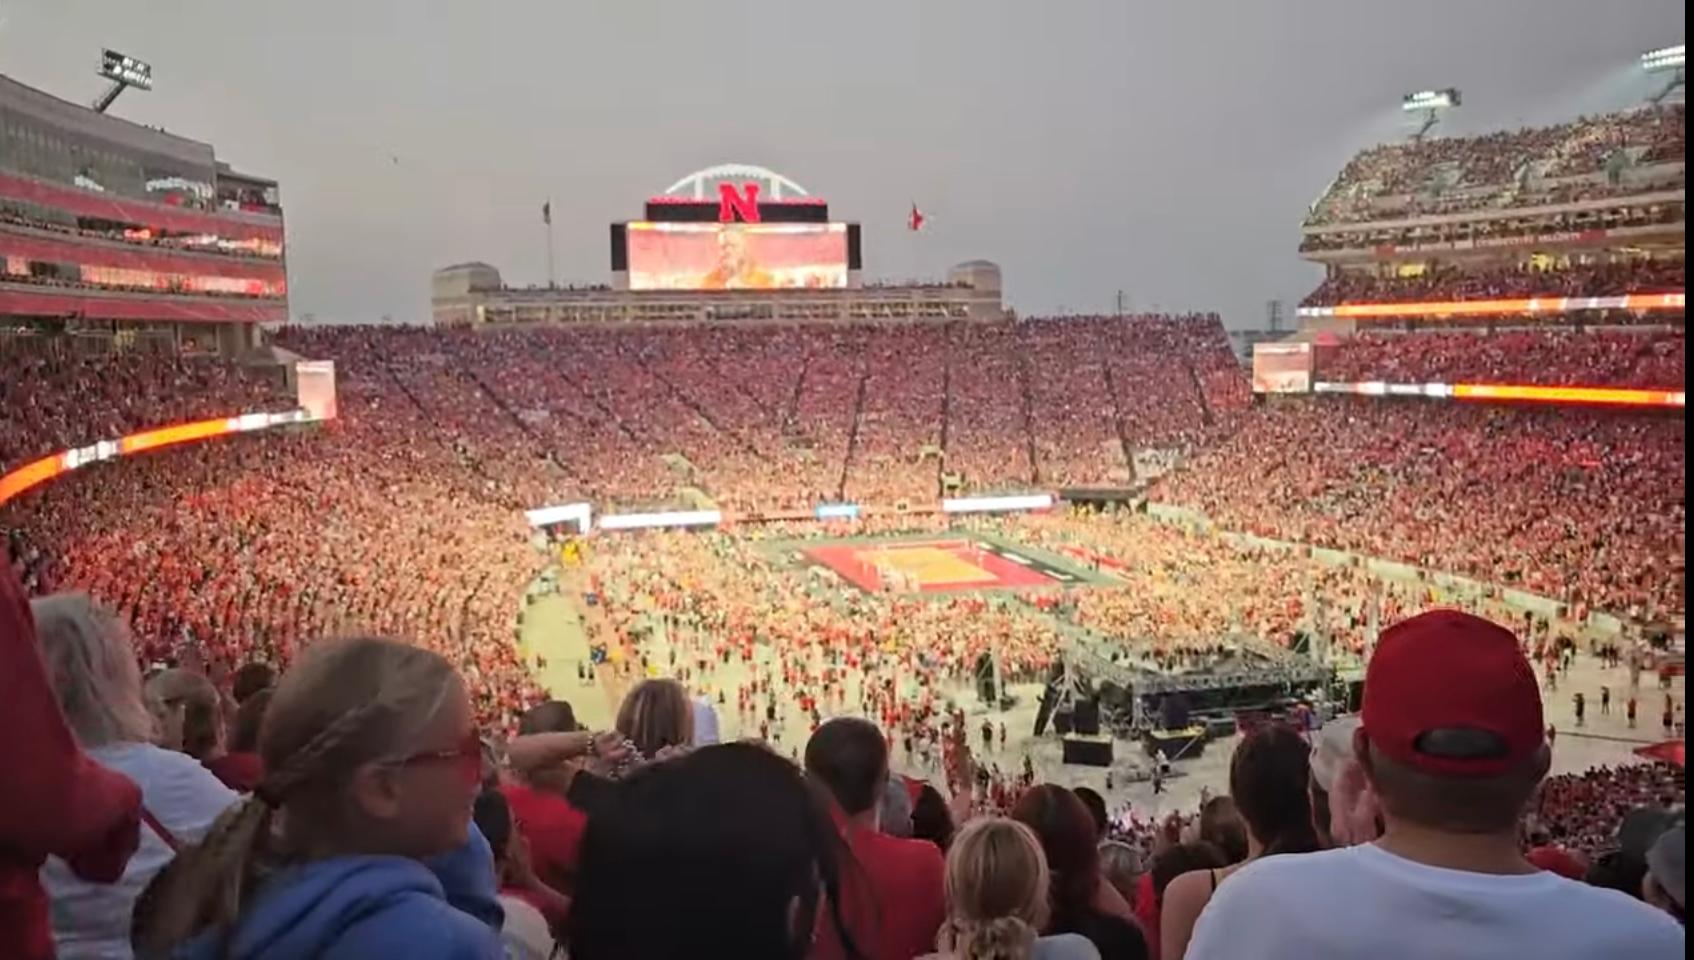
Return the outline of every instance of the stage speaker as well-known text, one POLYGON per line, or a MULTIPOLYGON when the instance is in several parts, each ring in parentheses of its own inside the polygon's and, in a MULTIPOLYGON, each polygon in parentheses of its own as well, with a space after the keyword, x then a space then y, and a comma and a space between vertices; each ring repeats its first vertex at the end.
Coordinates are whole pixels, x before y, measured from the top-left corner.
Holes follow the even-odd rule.
POLYGON ((1094 736, 1100 734, 1100 713, 1098 700, 1090 698, 1076 701, 1073 716, 1073 728, 1076 734, 1090 736, 1094 736))
POLYGON ((1059 688, 1065 674, 1063 663, 1052 664, 1048 678, 1040 699, 1033 729, 1033 736, 1038 737, 1042 736, 1059 699, 1059 688))
POLYGON ((1053 712, 1052 719, 1054 728, 1059 735, 1063 737, 1071 735, 1074 730, 1074 716, 1071 709, 1061 709, 1053 712))
POLYGON ((1160 725, 1167 729, 1177 729, 1189 726, 1190 706, 1187 696, 1179 693, 1165 695, 1160 704, 1160 725))
POLYGON ((1094 737, 1068 736, 1063 739, 1062 755, 1064 764, 1072 764, 1105 767, 1110 767, 1113 762, 1113 741, 1108 737, 1094 737))

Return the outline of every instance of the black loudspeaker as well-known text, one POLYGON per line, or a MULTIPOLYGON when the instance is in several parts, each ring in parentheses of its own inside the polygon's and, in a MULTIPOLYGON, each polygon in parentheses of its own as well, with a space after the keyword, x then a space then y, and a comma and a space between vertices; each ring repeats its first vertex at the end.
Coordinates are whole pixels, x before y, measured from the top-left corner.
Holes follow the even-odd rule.
POLYGON ((1062 736, 1068 736, 1074 731, 1073 712, 1067 708, 1053 712, 1052 718, 1054 729, 1062 736))
POLYGON ((1050 673, 1040 699, 1032 734, 1037 737, 1042 736, 1059 700, 1059 688, 1065 674, 1063 663, 1056 663, 1051 666, 1050 673))
POLYGON ((611 269, 614 272, 628 271, 627 229, 626 225, 621 223, 615 223, 610 226, 611 269))
POLYGON ((1064 738, 1062 751, 1064 763, 1102 767, 1110 767, 1113 762, 1113 741, 1108 737, 1089 737, 1073 736, 1064 738))
POLYGON ((847 226, 847 249, 848 269, 854 271, 862 270, 862 242, 860 224, 850 222, 847 226))
POLYGON ((997 700, 997 693, 994 681, 994 669, 992 660, 988 654, 981 654, 977 660, 974 669, 975 688, 980 700, 991 704, 997 700))
POLYGON ((1073 728, 1076 734, 1090 736, 1098 735, 1100 731, 1100 713, 1098 700, 1093 699, 1077 700, 1074 708, 1073 723, 1073 728))
POLYGON ((1180 729, 1189 726, 1190 708, 1189 702, 1185 694, 1168 694, 1160 703, 1160 725, 1166 729, 1180 729))
POLYGON ((1362 708, 1363 680, 1359 681, 1347 681, 1345 694, 1346 712, 1351 713, 1359 712, 1362 708))

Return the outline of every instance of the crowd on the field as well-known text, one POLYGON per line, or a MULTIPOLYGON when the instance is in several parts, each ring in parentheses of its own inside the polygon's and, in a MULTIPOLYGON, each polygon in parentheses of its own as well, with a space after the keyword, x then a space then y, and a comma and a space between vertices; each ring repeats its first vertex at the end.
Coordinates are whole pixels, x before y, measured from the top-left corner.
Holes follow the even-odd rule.
POLYGON ((1526 298, 1531 297, 1602 297, 1632 294, 1682 292, 1685 285, 1685 265, 1681 259, 1638 259, 1614 263, 1573 264, 1544 269, 1525 264, 1482 270, 1436 265, 1415 276, 1389 277, 1354 271, 1336 272, 1301 302, 1306 306, 1328 306, 1355 303, 1416 302, 1526 298))
MULTIPOLYGON (((1386 630, 1365 679, 1365 712, 1309 732, 1271 722, 1244 734, 1230 758, 1227 793, 1157 823, 1108 811, 1099 794, 1021 775, 1009 787, 986 770, 962 711, 941 700, 929 705, 937 772, 916 778, 898 773, 903 732, 879 706, 884 686, 867 673, 856 705, 829 686, 812 693, 832 719, 814 721, 800 742, 722 742, 717 716, 747 707, 709 696, 709 674, 643 680, 625 692, 610 730, 585 730, 567 701, 526 698, 513 736, 492 736, 472 697, 478 681, 427 646, 371 637, 320 641, 280 672, 257 659, 218 682, 193 665, 143 670, 123 620, 82 594, 55 594, 27 602, 9 568, 0 572, 0 663, 9 685, 0 720, 23 735, 0 740, 0 764, 23 771, 0 799, 0 954, 25 960, 113 957, 264 960, 363 957, 670 960, 706 956, 832 960, 1208 960, 1246 956, 1681 956, 1685 947, 1685 788, 1679 773, 1640 767, 1545 780, 1548 752, 1540 689, 1517 636, 1489 621, 1449 611, 1415 616, 1386 630)), ((796 640, 816 652, 830 644, 814 634, 796 640)), ((844 660, 843 682, 862 677, 844 660)))
POLYGON ((1684 106, 1674 104, 1580 119, 1562 124, 1464 137, 1435 137, 1375 146, 1354 155, 1308 216, 1307 224, 1317 225, 1367 220, 1379 214, 1374 202, 1377 198, 1411 196, 1411 206, 1397 205, 1396 213, 1446 213, 1501 205, 1504 199, 1520 205, 1533 202, 1521 195, 1536 186, 1563 190, 1563 201, 1581 200, 1615 191, 1614 172, 1624 167, 1662 163, 1680 159, 1685 145, 1684 106))
POLYGON ((1159 481, 1152 497, 1197 509, 1228 529, 1392 559, 1505 585, 1568 602, 1579 618, 1591 610, 1607 610, 1648 621, 1681 614, 1685 596, 1685 421, 1678 415, 1567 408, 1531 408, 1355 398, 1317 399, 1270 405, 1244 430, 1159 481))
POLYGON ((1643 332, 1599 330, 1578 333, 1566 330, 1511 329, 1493 333, 1473 332, 1360 335, 1316 349, 1315 379, 1342 382, 1384 381, 1394 383, 1519 383, 1576 386, 1612 386, 1683 390, 1686 384, 1686 335, 1682 329, 1643 332))

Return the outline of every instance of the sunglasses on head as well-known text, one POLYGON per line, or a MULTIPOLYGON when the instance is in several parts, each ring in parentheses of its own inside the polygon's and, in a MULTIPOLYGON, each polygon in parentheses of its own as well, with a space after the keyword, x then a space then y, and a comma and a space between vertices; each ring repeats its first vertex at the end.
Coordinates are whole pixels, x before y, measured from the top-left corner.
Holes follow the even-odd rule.
POLYGON ((455 747, 445 750, 421 752, 404 758, 397 763, 402 767, 428 763, 459 763, 459 771, 467 786, 481 783, 484 753, 482 741, 474 729, 467 733, 455 747))

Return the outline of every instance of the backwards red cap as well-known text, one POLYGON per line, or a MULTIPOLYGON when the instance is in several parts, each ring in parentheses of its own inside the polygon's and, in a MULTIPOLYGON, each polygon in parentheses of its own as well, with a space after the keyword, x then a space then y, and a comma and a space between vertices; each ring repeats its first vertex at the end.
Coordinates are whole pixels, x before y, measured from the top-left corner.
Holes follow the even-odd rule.
POLYGON ((1456 610, 1435 610, 1402 621, 1383 631, 1368 667, 1363 691, 1362 726, 1373 747, 1395 761, 1440 776, 1490 776, 1510 770, 1533 755, 1544 743, 1542 704, 1537 680, 1513 633, 1490 621, 1456 610), (1488 750, 1452 749, 1452 731, 1480 732, 1493 736, 1481 738, 1488 750))

